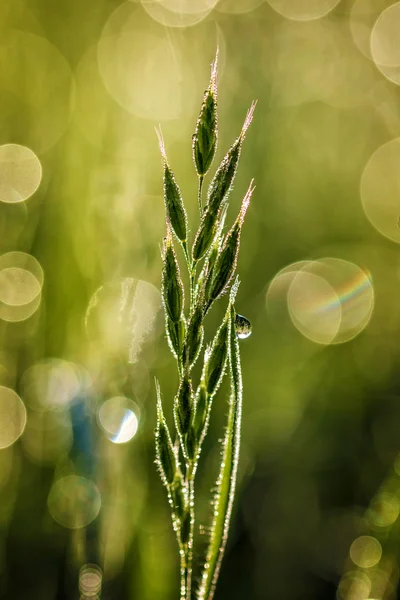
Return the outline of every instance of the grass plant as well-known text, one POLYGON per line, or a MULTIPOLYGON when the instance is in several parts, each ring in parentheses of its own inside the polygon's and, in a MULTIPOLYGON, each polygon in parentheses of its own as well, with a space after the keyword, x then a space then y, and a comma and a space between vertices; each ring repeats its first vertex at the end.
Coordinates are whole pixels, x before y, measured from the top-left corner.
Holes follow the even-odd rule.
POLYGON ((235 178, 244 139, 253 117, 255 102, 251 105, 239 135, 227 152, 211 180, 204 201, 203 196, 203 184, 214 158, 218 140, 217 95, 217 78, 218 52, 212 65, 210 82, 205 92, 192 143, 193 159, 198 179, 198 200, 200 220, 193 242, 189 246, 189 231, 187 215, 180 189, 169 163, 162 135, 158 132, 163 168, 166 229, 162 254, 162 295, 165 314, 165 326, 168 343, 177 363, 179 382, 173 405, 174 432, 170 431, 164 413, 160 386, 156 380, 157 403, 156 458, 162 481, 166 488, 180 555, 180 600, 212 600, 214 593, 227 540, 234 497, 239 456, 242 402, 242 381, 238 338, 249 336, 251 324, 234 310, 239 281, 236 272, 243 223, 254 189, 252 180, 242 202, 239 212, 230 229, 226 230, 226 221, 229 198, 235 178), (209 425, 212 406, 222 380, 227 372, 230 383, 229 410, 222 444, 221 463, 212 502, 213 511, 208 542, 198 583, 192 582, 195 523, 195 481, 203 444, 209 425), (227 294, 228 300, 224 317, 210 344, 204 348, 204 330, 206 317, 213 304, 227 294), (180 245, 189 277, 189 289, 185 293, 177 253, 180 245), (193 373, 194 364, 202 359, 201 374, 196 382, 193 373))

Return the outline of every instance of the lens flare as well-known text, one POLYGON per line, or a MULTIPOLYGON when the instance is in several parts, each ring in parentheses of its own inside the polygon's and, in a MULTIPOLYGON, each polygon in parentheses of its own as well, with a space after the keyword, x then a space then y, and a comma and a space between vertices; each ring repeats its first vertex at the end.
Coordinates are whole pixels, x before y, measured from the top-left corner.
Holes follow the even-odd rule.
POLYGON ((349 261, 333 258, 325 258, 315 261, 301 261, 289 266, 278 273, 269 286, 267 297, 267 308, 272 315, 273 321, 282 320, 283 300, 284 298, 292 322, 303 335, 313 341, 320 344, 343 343, 355 337, 368 325, 374 306, 374 292, 371 277, 368 273, 349 261))
POLYGON ((44 278, 43 269, 35 258, 27 253, 19 252, 10 252, 0 256, 0 318, 9 322, 16 322, 25 320, 34 314, 40 305, 41 301, 41 294, 44 278))
POLYGON ((334 289, 324 278, 312 273, 305 271, 300 271, 294 278, 289 289, 287 299, 290 315, 294 324, 301 333, 313 341, 322 344, 331 344, 339 330, 342 314, 339 298, 334 289))

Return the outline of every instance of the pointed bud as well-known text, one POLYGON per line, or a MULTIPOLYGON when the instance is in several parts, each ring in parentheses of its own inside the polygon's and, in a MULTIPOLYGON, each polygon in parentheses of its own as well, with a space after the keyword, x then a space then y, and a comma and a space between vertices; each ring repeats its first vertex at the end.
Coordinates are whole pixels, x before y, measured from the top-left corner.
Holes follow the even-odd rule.
POLYGON ((218 221, 218 216, 208 211, 203 213, 200 225, 193 243, 192 255, 194 261, 200 260, 208 251, 215 237, 218 221))
POLYGON ((225 292, 231 281, 236 269, 238 255, 239 251, 241 230, 243 225, 244 218, 254 189, 252 181, 243 200, 240 212, 233 226, 226 236, 224 242, 216 260, 212 275, 212 279, 209 286, 209 304, 225 292))
POLYGON ((204 95, 203 102, 193 138, 193 159, 199 176, 204 176, 210 168, 217 146, 217 84, 216 80, 217 76, 218 50, 212 67, 210 83, 204 95))
POLYGON ((178 431, 182 437, 188 431, 192 413, 192 387, 191 382, 187 374, 186 374, 182 380, 177 395, 175 399, 174 408, 175 423, 178 431))
POLYGON ((206 361, 204 377, 206 390, 208 395, 211 396, 216 392, 220 384, 225 371, 228 347, 229 323, 227 318, 225 318, 217 333, 206 361))
POLYGON ((167 225, 167 234, 164 242, 162 284, 162 295, 165 308, 168 315, 172 322, 176 323, 181 319, 183 307, 183 284, 180 275, 179 267, 173 246, 172 234, 170 229, 167 225))
POLYGON ((183 315, 179 321, 175 323, 167 316, 166 319, 166 327, 167 337, 170 348, 176 359, 180 359, 182 356, 186 325, 183 315))
POLYGON ((187 332, 184 345, 183 360, 184 365, 190 368, 196 361, 200 351, 204 335, 203 318, 204 313, 202 305, 198 303, 191 317, 187 328, 187 332))
POLYGON ((164 143, 161 132, 156 130, 158 136, 160 149, 163 161, 164 177, 164 197, 167 219, 170 223, 173 230, 178 239, 183 243, 187 241, 187 217, 183 202, 182 195, 173 173, 168 163, 164 143))
POLYGON ((176 458, 169 432, 162 410, 161 397, 159 385, 156 380, 157 400, 157 413, 156 442, 156 455, 157 461, 161 474, 163 480, 166 485, 173 483, 177 470, 176 458))
POLYGON ((242 145, 248 128, 252 120, 256 103, 252 103, 247 115, 240 134, 226 154, 221 164, 217 170, 211 182, 208 192, 208 197, 206 207, 212 214, 217 214, 221 207, 226 201, 232 186, 237 170, 242 145))

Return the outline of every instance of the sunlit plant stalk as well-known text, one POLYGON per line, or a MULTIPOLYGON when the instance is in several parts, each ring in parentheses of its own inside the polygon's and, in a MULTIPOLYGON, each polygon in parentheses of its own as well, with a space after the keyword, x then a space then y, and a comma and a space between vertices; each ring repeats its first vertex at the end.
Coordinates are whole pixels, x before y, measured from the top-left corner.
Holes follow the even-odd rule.
POLYGON ((239 453, 242 404, 242 381, 238 337, 247 337, 250 333, 250 323, 235 311, 234 304, 239 284, 236 272, 241 232, 254 187, 252 181, 242 201, 239 213, 230 229, 225 232, 225 223, 229 196, 236 174, 242 146, 248 128, 252 120, 255 104, 251 105, 239 135, 230 148, 212 178, 203 204, 203 183, 213 161, 218 141, 217 96, 217 57, 212 65, 210 82, 204 96, 192 143, 193 158, 198 178, 198 198, 200 222, 191 247, 189 247, 187 217, 180 189, 168 161, 162 134, 158 132, 163 168, 166 217, 166 234, 163 245, 162 294, 168 344, 177 362, 179 382, 173 405, 174 433, 172 437, 164 415, 160 387, 156 380, 157 403, 156 458, 162 480, 166 488, 180 553, 180 600, 191 600, 194 590, 198 600, 211 600, 214 594, 227 539, 235 491, 239 453), (209 426, 212 404, 227 370, 229 374, 230 386, 229 414, 223 441, 221 465, 212 505, 213 512, 209 538, 198 589, 192 590, 193 549, 195 522, 195 478, 199 463, 203 442, 209 426), (224 318, 211 343, 203 351, 205 318, 213 303, 229 292, 229 299, 224 318), (186 312, 184 289, 175 247, 181 245, 189 276, 189 291, 186 312), (203 363, 200 379, 196 384, 193 379, 192 368, 201 355, 203 363))

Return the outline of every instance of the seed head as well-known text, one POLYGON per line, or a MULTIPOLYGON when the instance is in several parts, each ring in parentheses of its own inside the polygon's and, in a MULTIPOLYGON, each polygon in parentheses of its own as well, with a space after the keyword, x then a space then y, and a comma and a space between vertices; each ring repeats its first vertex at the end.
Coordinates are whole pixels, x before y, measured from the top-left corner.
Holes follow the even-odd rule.
POLYGON ((204 312, 202 304, 200 302, 196 307, 191 317, 187 328, 187 332, 184 344, 183 359, 184 364, 188 368, 192 367, 196 360, 200 351, 204 335, 203 320, 204 312))
POLYGON ((200 260, 208 251, 215 237, 218 221, 218 217, 207 209, 203 214, 193 245, 192 255, 194 261, 200 260))
POLYGON ((205 385, 208 396, 212 396, 216 392, 219 386, 226 367, 226 363, 228 347, 229 323, 227 318, 225 318, 217 333, 206 361, 205 370, 205 385))
POLYGON ((158 134, 159 145, 162 157, 164 173, 164 197, 167 219, 170 223, 173 230, 178 239, 183 243, 185 243, 187 239, 187 217, 182 198, 181 192, 174 175, 169 165, 167 158, 164 142, 162 135, 161 130, 156 130, 157 136, 158 134))
POLYGON ((208 299, 209 303, 215 300, 226 291, 235 273, 240 243, 240 236, 246 212, 250 202, 251 196, 254 190, 253 181, 252 181, 243 200, 239 214, 231 229, 227 234, 225 238, 221 249, 216 259, 212 274, 212 278, 209 287, 209 294, 208 299))
POLYGON ((183 296, 183 284, 180 275, 179 267, 173 245, 173 241, 171 231, 167 223, 167 234, 164 240, 163 264, 162 281, 162 296, 166 311, 171 321, 175 323, 180 321, 182 314, 184 297, 183 296))
POLYGON ((212 66, 210 83, 204 95, 203 102, 197 122, 195 132, 193 136, 193 158, 198 175, 203 176, 206 174, 210 167, 216 151, 218 134, 217 129, 217 78, 218 48, 215 59, 212 66))
POLYGON ((173 483, 177 470, 176 458, 169 432, 167 424, 164 417, 162 409, 161 396, 158 382, 156 380, 157 398, 157 423, 155 440, 156 438, 156 457, 164 483, 169 485, 173 483))
POLYGON ((192 413, 192 385, 187 373, 183 376, 174 405, 174 412, 176 428, 183 437, 188 431, 192 413))
POLYGON ((178 322, 172 322, 170 318, 166 315, 166 329, 167 337, 170 348, 176 359, 180 359, 182 355, 183 348, 183 344, 185 336, 186 325, 183 315, 178 322))
POLYGON ((254 101, 247 113, 247 114, 240 134, 228 151, 216 172, 211 182, 208 192, 208 197, 206 207, 212 214, 217 214, 222 205, 226 202, 236 174, 240 156, 241 149, 247 130, 251 123, 256 105, 254 101))

